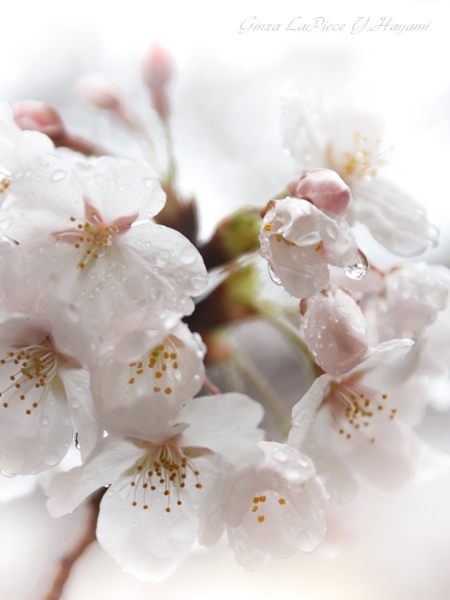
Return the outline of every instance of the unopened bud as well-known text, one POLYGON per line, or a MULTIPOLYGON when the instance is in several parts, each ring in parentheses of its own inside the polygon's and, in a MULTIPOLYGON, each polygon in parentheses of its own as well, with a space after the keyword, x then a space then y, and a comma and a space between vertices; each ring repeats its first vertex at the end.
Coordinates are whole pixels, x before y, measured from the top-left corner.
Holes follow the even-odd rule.
POLYGON ((120 89, 113 80, 101 74, 88 74, 78 79, 76 86, 77 92, 83 101, 96 107, 114 112, 120 112, 122 105, 120 98, 120 89))
POLYGON ((148 88, 151 96, 153 107, 163 121, 167 123, 170 113, 169 101, 166 88, 173 74, 173 66, 172 61, 168 53, 160 46, 154 45, 148 51, 143 60, 142 77, 148 88))
POLYGON ((56 110, 51 106, 43 102, 30 100, 13 103, 14 119, 17 125, 23 130, 27 130, 38 131, 47 135, 54 141, 64 138, 66 134, 64 125, 60 116, 56 110))
POLYGON ((195 312, 191 315, 184 318, 191 330, 198 331, 204 340, 209 332, 221 327, 244 320, 257 314, 255 303, 258 292, 258 278, 253 265, 245 265, 234 270, 208 295, 197 303, 195 312))
POLYGON ((314 169, 312 170, 305 170, 298 181, 292 183, 289 187, 289 193, 295 197, 309 200, 314 205, 321 210, 328 211, 337 215, 342 215, 345 211, 351 199, 351 193, 349 188, 334 170, 326 169, 314 169))
POLYGON ((365 319, 357 303, 347 291, 335 285, 328 285, 325 290, 309 298, 304 315, 302 325, 303 334, 310 350, 318 364, 329 374, 333 376, 343 375, 358 365, 364 358, 371 347, 368 337, 365 319))
POLYGON ((210 241, 199 249, 207 268, 210 269, 224 264, 245 254, 259 249, 259 233, 261 225, 261 217, 260 210, 252 207, 241 209, 221 222, 217 227, 210 241))
POLYGON ((173 76, 173 64, 169 54, 160 46, 156 45, 153 45, 144 56, 142 67, 142 76, 144 81, 152 92, 158 89, 164 88, 173 76))

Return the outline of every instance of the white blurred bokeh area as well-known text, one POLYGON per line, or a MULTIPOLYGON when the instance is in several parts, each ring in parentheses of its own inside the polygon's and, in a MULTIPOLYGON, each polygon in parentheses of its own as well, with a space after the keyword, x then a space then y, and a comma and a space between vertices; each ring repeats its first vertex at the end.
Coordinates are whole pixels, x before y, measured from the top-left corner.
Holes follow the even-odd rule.
MULTIPOLYGON (((11 102, 31 98, 51 102, 61 113, 71 132, 89 136, 98 115, 75 98, 74 82, 83 73, 102 72, 116 79, 134 103, 141 102, 140 57, 154 41, 171 51, 177 73, 171 86, 173 136, 182 192, 196 195, 201 207, 201 235, 206 238, 217 222, 240 204, 264 203, 294 176, 294 166, 282 148, 279 99, 297 80, 315 84, 325 93, 344 82, 357 87, 386 121, 386 143, 395 145, 385 173, 427 207, 431 220, 442 230, 440 248, 430 251, 424 257, 450 266, 450 3, 448 1, 400 0, 396 3, 357 1, 311 3, 296 0, 231 2, 188 0, 127 0, 119 3, 103 0, 3 2, 1 11, 2 28, 0 37, 0 98, 11 102), (373 25, 382 17, 392 18, 392 23, 431 23, 426 31, 403 32, 400 34, 382 30, 351 34, 351 27, 361 17, 371 17, 373 25), (301 16, 304 23, 321 16, 331 23, 347 24, 343 32, 283 30, 294 17, 301 16), (240 35, 240 25, 248 17, 255 16, 261 23, 282 24, 281 31, 250 31, 240 35)), ((196 551, 170 581, 153 586, 137 581, 125 573, 95 544, 75 566, 63 600, 448 600, 450 598, 450 474, 422 485, 416 484, 390 495, 374 492, 362 516, 357 540, 336 559, 320 555, 299 555, 289 560, 278 561, 259 574, 247 574, 227 554, 222 544, 210 552, 196 551)), ((39 552, 29 514, 36 514, 36 519, 43 519, 38 509, 29 512, 22 523, 18 512, 1 538, 0 600, 40 600, 19 582, 42 568, 40 559, 33 565, 32 552, 39 552), (18 531, 25 550, 22 574, 17 566, 21 551, 17 548, 18 531), (7 552, 12 539, 17 551, 7 552)), ((450 451, 450 415, 431 413, 418 431, 438 448, 450 451)), ((366 242, 370 256, 376 255, 382 263, 386 254, 374 242, 366 242)), ((101 131, 107 129, 108 123, 100 117, 101 131)))

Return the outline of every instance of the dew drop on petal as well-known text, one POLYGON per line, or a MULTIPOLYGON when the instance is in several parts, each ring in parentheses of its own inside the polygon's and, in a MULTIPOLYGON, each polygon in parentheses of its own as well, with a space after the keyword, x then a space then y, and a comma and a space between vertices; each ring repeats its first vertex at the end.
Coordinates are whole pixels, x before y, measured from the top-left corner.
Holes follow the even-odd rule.
POLYGON ((47 426, 49 423, 49 419, 47 417, 43 417, 41 421, 41 422, 43 426, 47 426))
POLYGON ((369 270, 369 263, 367 258, 361 250, 358 250, 357 260, 355 264, 349 266, 344 269, 347 276, 352 279, 357 280, 364 278, 367 274, 369 270))
POLYGON ((287 454, 284 452, 280 450, 275 453, 274 454, 274 458, 280 462, 286 462, 288 458, 287 454))
POLYGON ((9 473, 4 471, 0 471, 1 475, 8 478, 13 478, 17 476, 17 474, 15 473, 9 473))
POLYGON ((281 280, 276 274, 270 265, 269 263, 268 268, 269 275, 272 281, 277 285, 281 285, 281 280))
POLYGON ((304 552, 310 552, 316 549, 322 539, 322 535, 318 530, 311 528, 307 528, 300 534, 299 539, 299 548, 304 552))
POLYGON ((196 252, 192 250, 187 250, 187 251, 183 253, 180 257, 180 259, 181 263, 185 265, 192 264, 195 260, 197 256, 196 252))
POLYGON ((45 463, 50 466, 54 466, 60 462, 61 458, 57 453, 53 452, 52 452, 45 457, 45 463))
POLYGON ((54 172, 52 179, 56 182, 62 180, 67 175, 66 171, 62 170, 58 170, 54 172))

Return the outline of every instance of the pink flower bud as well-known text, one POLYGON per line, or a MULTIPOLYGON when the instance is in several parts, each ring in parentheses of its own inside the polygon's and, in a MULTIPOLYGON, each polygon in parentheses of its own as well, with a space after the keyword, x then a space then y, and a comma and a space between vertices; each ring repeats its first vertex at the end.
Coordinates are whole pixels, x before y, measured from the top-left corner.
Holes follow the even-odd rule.
POLYGON ((142 78, 153 94, 156 90, 164 88, 173 75, 173 64, 169 54, 161 47, 157 45, 153 45, 144 57, 142 68, 142 78))
POLYGON ((366 355, 371 346, 369 342, 364 317, 358 305, 351 295, 338 286, 328 285, 326 289, 308 299, 302 327, 307 344, 317 363, 329 374, 333 376, 343 375, 358 365, 366 355))
POLYGON ((349 188, 334 170, 326 169, 304 170, 299 180, 289 185, 289 193, 295 197, 306 199, 313 203, 317 208, 330 212, 337 215, 342 215, 346 210, 351 198, 351 193, 349 188))
POLYGON ((65 137, 65 128, 60 116, 52 106, 43 102, 30 100, 18 102, 13 105, 14 119, 17 125, 23 130, 29 130, 42 132, 54 140, 65 137))
POLYGON ((120 112, 122 105, 120 98, 120 90, 113 80, 101 74, 89 74, 82 77, 77 81, 76 88, 79 95, 85 102, 99 108, 115 112, 120 112))

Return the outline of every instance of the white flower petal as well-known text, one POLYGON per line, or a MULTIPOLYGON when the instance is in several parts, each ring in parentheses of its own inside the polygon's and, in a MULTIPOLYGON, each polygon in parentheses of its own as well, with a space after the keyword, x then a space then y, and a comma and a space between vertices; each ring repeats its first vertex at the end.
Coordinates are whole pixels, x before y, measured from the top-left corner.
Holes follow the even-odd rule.
POLYGON ((99 543, 122 567, 142 581, 152 582, 165 581, 184 561, 198 536, 201 528, 202 512, 208 508, 209 498, 215 496, 215 487, 220 471, 220 457, 208 457, 195 458, 194 465, 200 472, 202 489, 197 489, 193 484, 195 480, 191 475, 186 480, 186 487, 178 492, 179 505, 174 497, 164 495, 164 485, 152 491, 149 487, 144 488, 138 478, 133 485, 133 475, 125 476, 112 485, 102 500, 97 532, 99 543))
POLYGON ((437 246, 438 230, 428 222, 425 210, 413 199, 390 183, 377 179, 364 178, 351 186, 355 201, 353 208, 356 220, 366 225, 377 240, 390 251, 398 255, 409 256, 420 254, 430 246, 437 246))
POLYGON ((133 442, 109 436, 102 439, 90 456, 88 462, 67 472, 56 475, 49 483, 46 492, 49 497, 47 508, 52 516, 57 517, 73 511, 85 498, 98 489, 113 482, 145 454, 142 449, 137 447, 133 442))
POLYGON ((148 165, 142 164, 128 157, 117 157, 103 156, 90 162, 80 161, 74 163, 73 168, 80 182, 87 188, 89 196, 89 203, 99 210, 105 222, 112 222, 123 215, 129 215, 138 214, 140 218, 147 219, 159 213, 165 203, 165 195, 161 188, 156 174, 148 165))
POLYGON ((450 272, 445 266, 431 265, 422 262, 402 265, 393 269, 385 275, 383 292, 376 298, 377 320, 377 327, 380 340, 414 336, 437 319, 439 312, 447 307, 450 284, 450 272))
POLYGON ((263 410, 260 404, 242 394, 234 393, 215 395, 207 397, 195 398, 186 404, 175 419, 178 422, 190 425, 182 434, 182 445, 208 449, 219 454, 226 460, 237 466, 243 466, 251 463, 259 458, 258 442, 262 439, 264 432, 256 427, 263 418, 263 410))
POLYGON ((64 385, 65 392, 72 420, 76 428, 80 447, 81 458, 84 462, 97 444, 99 433, 98 425, 95 416, 95 410, 90 388, 90 376, 88 371, 76 368, 67 363, 59 367, 58 374, 64 385))
POLYGON ((326 129, 327 113, 322 97, 313 86, 305 85, 297 85, 289 97, 282 98, 283 122, 283 128, 285 147, 300 165, 312 167, 323 167, 326 163, 325 151, 327 142, 327 133, 326 129))
POLYGON ((297 550, 314 551, 323 539, 325 532, 324 510, 327 495, 324 487, 315 475, 315 469, 310 459, 289 446, 272 442, 262 442, 260 446, 264 453, 265 461, 250 479, 254 489, 249 490, 247 482, 241 478, 236 480, 230 494, 230 501, 242 501, 241 485, 253 494, 247 498, 247 512, 238 524, 229 524, 228 531, 229 543, 238 563, 248 570, 252 571, 262 567, 275 557, 287 557, 293 555, 297 550))
MULTIPOLYGON (((61 462, 67 452, 72 436, 72 426, 64 391, 60 381, 56 378, 43 388, 35 389, 34 384, 27 393, 24 401, 20 400, 19 396, 23 389, 17 390, 13 395, 2 393, 2 403, 0 417, 0 469, 7 473, 34 474, 44 471, 61 462)), ((11 382, 1 377, 0 386, 4 390, 6 385, 11 382)))
POLYGON ((21 313, 13 313, 11 314, 6 314, 0 318, 0 344, 5 347, 10 346, 16 346, 23 347, 33 345, 37 345, 43 342, 49 334, 51 329, 51 325, 48 320, 42 317, 21 313))
POLYGON ((0 102, 0 171, 10 174, 18 167, 20 163, 40 154, 50 153, 54 150, 54 146, 51 140, 45 135, 39 132, 33 131, 22 131, 16 124, 13 117, 13 111, 10 105, 5 102, 0 102))
MULTIPOLYGON (((134 343, 134 356, 123 361, 117 358, 118 348, 101 358, 92 372, 93 387, 98 412, 102 423, 108 431, 114 431, 116 427, 122 428, 123 422, 116 414, 117 410, 122 416, 128 410, 130 414, 125 419, 131 422, 132 416, 136 416, 133 436, 148 436, 148 423, 152 422, 155 404, 167 404, 172 414, 176 413, 186 401, 194 397, 201 388, 204 378, 203 353, 198 340, 183 323, 178 323, 174 328, 162 335, 153 330, 140 330, 130 334, 134 343), (154 395, 155 401, 150 400, 154 395)), ((129 342, 125 339, 120 343, 122 351, 129 342)))
POLYGON ((311 387, 298 403, 292 408, 292 426, 288 440, 289 444, 298 449, 301 450, 316 416, 318 410, 327 392, 329 383, 332 381, 332 377, 328 375, 323 375, 316 379, 311 387))

